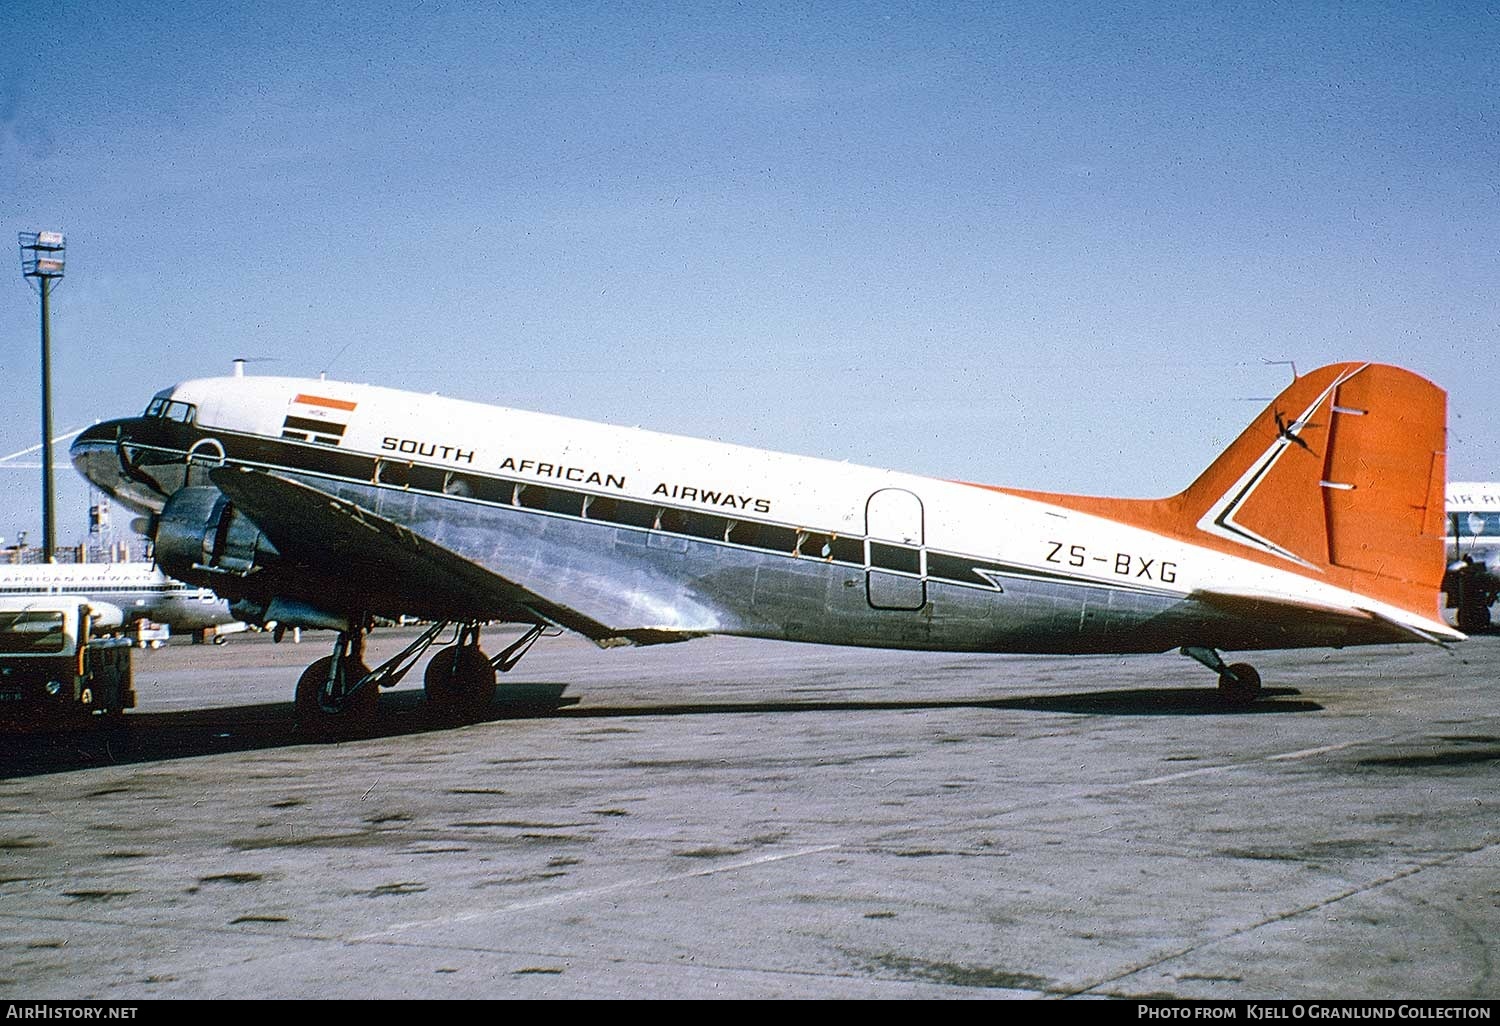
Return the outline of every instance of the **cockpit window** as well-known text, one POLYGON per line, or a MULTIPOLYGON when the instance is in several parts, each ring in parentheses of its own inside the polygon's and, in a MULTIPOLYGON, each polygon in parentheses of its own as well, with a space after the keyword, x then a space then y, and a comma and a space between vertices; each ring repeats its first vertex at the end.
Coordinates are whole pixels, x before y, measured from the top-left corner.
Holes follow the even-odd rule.
POLYGON ((193 423, 196 418, 196 405, 172 400, 165 397, 157 397, 152 399, 145 411, 144 416, 148 418, 164 419, 186 424, 193 423))

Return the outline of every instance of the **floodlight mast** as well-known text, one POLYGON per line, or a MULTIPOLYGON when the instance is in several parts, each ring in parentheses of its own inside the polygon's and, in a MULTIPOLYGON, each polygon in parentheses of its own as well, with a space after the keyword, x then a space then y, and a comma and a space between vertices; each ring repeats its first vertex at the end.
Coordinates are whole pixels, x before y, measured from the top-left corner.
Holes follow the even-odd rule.
POLYGON ((56 282, 64 276, 65 254, 65 238, 59 231, 19 232, 19 243, 23 275, 39 292, 41 299, 41 369, 42 403, 41 445, 43 481, 42 495, 43 529, 43 557, 48 562, 54 562, 56 549, 51 438, 52 432, 50 391, 50 293, 56 282))

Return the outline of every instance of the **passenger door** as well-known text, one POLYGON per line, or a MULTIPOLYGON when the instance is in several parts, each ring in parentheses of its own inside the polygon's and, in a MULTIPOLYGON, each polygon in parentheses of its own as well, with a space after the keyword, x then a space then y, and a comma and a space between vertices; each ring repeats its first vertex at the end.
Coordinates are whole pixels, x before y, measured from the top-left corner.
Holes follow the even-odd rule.
POLYGON ((920 610, 926 603, 924 506, 917 495, 905 489, 887 488, 875 492, 867 499, 865 556, 868 600, 872 608, 893 610, 920 610))

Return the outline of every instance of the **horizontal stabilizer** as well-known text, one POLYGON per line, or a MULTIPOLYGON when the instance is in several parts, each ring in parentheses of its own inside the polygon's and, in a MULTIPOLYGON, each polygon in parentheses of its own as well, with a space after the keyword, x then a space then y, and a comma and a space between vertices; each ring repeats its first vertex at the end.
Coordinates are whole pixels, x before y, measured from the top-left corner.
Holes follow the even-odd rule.
POLYGON ((1464 639, 1464 634, 1425 620, 1421 628, 1366 609, 1327 605, 1303 598, 1269 593, 1232 592, 1199 589, 1190 593, 1189 598, 1241 620, 1263 624, 1269 633, 1280 631, 1298 634, 1317 631, 1327 635, 1329 645, 1343 645, 1416 642, 1439 644, 1464 639))

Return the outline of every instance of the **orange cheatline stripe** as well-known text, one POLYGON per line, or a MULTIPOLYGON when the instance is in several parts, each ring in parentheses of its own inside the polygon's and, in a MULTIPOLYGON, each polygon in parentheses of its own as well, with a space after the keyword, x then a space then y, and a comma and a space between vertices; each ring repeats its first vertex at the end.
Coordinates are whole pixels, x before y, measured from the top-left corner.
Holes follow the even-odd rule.
POLYGON ((293 402, 348 411, 353 411, 357 404, 353 402, 303 394, 298 394, 293 402))

